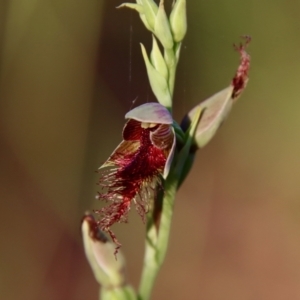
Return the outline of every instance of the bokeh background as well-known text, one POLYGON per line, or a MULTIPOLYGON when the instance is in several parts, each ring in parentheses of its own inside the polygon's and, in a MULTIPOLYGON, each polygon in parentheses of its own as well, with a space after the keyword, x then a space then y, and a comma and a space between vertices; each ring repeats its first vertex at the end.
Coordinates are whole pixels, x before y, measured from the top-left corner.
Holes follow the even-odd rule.
MULTIPOLYGON (((98 288, 84 256, 80 233, 80 219, 85 211, 100 207, 100 203, 94 199, 98 175, 94 172, 120 141, 125 112, 137 105, 155 100, 149 86, 138 43, 143 42, 150 50, 151 36, 143 27, 135 11, 114 9, 123 1, 109 0, 0 0, 0 7, 0 200, 0 298, 6 300, 66 300, 97 299, 98 288)), ((228 85, 238 65, 239 57, 232 47, 242 34, 249 34, 254 38, 249 48, 252 59, 249 85, 224 125, 210 144, 199 152, 193 169, 178 194, 168 256, 155 285, 153 299, 257 300, 300 299, 300 96, 300 25, 299 21, 300 1, 260 0, 197 1, 187 0, 189 29, 182 51, 175 91, 175 118, 180 121, 185 112, 204 99, 228 85)), ((129 224, 114 226, 127 258, 129 280, 136 287, 139 281, 144 247, 144 226, 133 209, 129 224)), ((170 8, 172 0, 165 0, 165 5, 170 8)))

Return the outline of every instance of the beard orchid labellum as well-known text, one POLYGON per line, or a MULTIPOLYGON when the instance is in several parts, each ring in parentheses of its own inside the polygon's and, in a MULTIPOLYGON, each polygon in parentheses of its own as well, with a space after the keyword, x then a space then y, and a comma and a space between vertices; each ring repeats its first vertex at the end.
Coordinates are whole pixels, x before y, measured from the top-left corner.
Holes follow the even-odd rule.
POLYGON ((131 110, 124 116, 128 120, 125 125, 123 131, 123 140, 100 168, 101 176, 99 181, 102 191, 98 193, 97 198, 111 203, 108 206, 96 211, 101 217, 97 224, 101 230, 108 232, 116 246, 115 255, 121 245, 110 228, 114 223, 127 222, 128 214, 132 202, 134 202, 138 213, 144 221, 150 202, 151 198, 155 198, 156 190, 161 184, 161 179, 166 178, 169 172, 175 147, 175 137, 174 130, 172 126, 173 120, 169 112, 165 107, 158 103, 146 103, 131 110))

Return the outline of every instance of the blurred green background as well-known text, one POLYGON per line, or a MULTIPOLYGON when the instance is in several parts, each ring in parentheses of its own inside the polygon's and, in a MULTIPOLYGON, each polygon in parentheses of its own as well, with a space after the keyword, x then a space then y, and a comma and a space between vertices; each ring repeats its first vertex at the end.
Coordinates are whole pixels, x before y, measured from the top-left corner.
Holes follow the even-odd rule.
MULTIPOLYGON (((0 7, 0 77, 0 221, 0 299, 47 300, 67 300, 97 299, 98 288, 83 254, 80 232, 80 219, 85 211, 100 207, 101 203, 94 199, 98 175, 94 172, 120 142, 125 113, 134 106, 154 99, 149 86, 140 52, 139 42, 143 42, 150 50, 151 36, 143 27, 136 13, 128 10, 115 10, 122 1, 110 0, 27 0, 0 0, 0 7)), ((204 99, 228 85, 238 65, 239 59, 231 44, 240 41, 239 35, 250 34, 253 40, 248 50, 252 57, 252 62, 248 87, 224 125, 210 144, 199 152, 194 168, 178 194, 169 251, 155 287, 153 299, 258 300, 300 299, 300 117, 300 63, 299 52, 300 44, 299 1, 246 1, 187 1, 189 27, 182 51, 175 90, 175 118, 180 121, 185 112, 204 99)), ((144 246, 144 226, 133 208, 129 224, 114 226, 128 261, 128 277, 134 286, 138 285, 144 246)), ((166 6, 170 8, 172 0, 165 0, 166 6)))

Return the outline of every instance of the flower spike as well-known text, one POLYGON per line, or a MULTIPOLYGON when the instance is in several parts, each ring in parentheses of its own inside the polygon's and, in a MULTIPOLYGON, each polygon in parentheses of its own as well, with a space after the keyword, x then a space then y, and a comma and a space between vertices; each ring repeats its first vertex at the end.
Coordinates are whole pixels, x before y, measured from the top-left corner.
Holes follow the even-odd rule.
POLYGON ((144 221, 150 202, 151 198, 155 197, 155 192, 162 179, 167 177, 172 160, 175 147, 175 139, 174 130, 172 126, 173 120, 168 110, 163 106, 158 103, 146 103, 128 112, 125 117, 128 120, 123 129, 123 140, 107 160, 100 168, 102 174, 99 181, 99 185, 103 188, 102 192, 98 194, 98 198, 111 203, 107 206, 95 212, 100 214, 101 218, 98 222, 100 229, 109 233, 114 243, 117 245, 115 253, 116 254, 121 245, 110 228, 115 223, 126 222, 132 201, 135 203, 137 211, 144 221))

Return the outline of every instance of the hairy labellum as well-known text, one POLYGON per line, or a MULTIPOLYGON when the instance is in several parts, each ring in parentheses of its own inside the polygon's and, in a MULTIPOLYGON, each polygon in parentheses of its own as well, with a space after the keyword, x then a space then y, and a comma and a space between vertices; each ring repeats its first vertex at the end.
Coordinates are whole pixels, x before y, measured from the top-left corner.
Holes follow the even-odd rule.
POLYGON ((147 103, 136 108, 129 112, 125 117, 129 119, 125 125, 123 131, 123 140, 104 164, 99 169, 106 168, 102 172, 99 183, 103 190, 98 194, 98 198, 110 202, 110 205, 101 209, 96 211, 102 217, 98 222, 99 227, 104 231, 108 232, 117 246, 116 254, 121 245, 110 228, 114 223, 121 222, 127 222, 127 218, 131 203, 134 202, 137 210, 143 220, 148 210, 149 200, 154 197, 157 188, 161 181, 162 177, 166 178, 168 174, 172 158, 175 145, 175 141, 174 132, 172 126, 172 118, 166 108, 157 103, 147 103))

